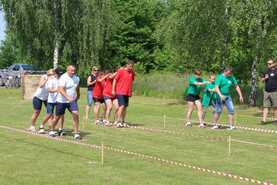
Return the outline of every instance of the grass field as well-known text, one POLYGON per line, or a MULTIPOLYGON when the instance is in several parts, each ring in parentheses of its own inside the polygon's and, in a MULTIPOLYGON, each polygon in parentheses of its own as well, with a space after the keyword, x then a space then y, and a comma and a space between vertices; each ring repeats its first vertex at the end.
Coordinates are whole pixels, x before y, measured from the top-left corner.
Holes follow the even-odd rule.
MULTIPOLYGON (((145 130, 132 128, 117 129, 98 126, 93 125, 93 118, 91 113, 89 124, 85 125, 81 122, 81 130, 83 134, 83 142, 92 144, 110 146, 147 155, 156 156, 169 160, 178 161, 186 164, 234 174, 239 176, 257 179, 277 184, 277 133, 273 134, 237 129, 232 131, 222 130, 199 129, 196 125, 191 128, 184 128, 182 120, 185 112, 185 105, 181 105, 172 100, 141 97, 132 97, 128 114, 128 121, 138 126, 176 132, 150 132, 145 130), (232 154, 228 157, 228 145, 227 140, 228 136, 239 140, 274 146, 275 147, 262 146, 232 142, 232 154), (225 140, 212 139, 221 137, 225 140), (164 114, 166 118, 164 125, 164 114)), ((219 185, 254 184, 249 182, 239 181, 234 179, 179 166, 164 164, 158 161, 144 160, 135 156, 104 150, 104 166, 101 165, 101 151, 74 144, 59 142, 35 136, 0 128, 0 185, 80 185, 164 185, 219 185)), ((0 126, 8 126, 13 128, 26 129, 29 125, 29 121, 32 111, 31 101, 22 100, 19 89, 0 89, 0 126)), ((276 130, 277 124, 259 125, 260 115, 258 108, 236 107, 238 114, 236 120, 239 125, 251 128, 258 128, 276 130)), ((81 121, 85 104, 85 91, 83 91, 80 103, 81 121)), ((71 129, 71 119, 67 112, 66 128, 71 129)), ((225 113, 220 120, 227 122, 225 113)), ((71 135, 64 138, 71 139, 71 135)), ((41 121, 42 115, 37 124, 41 121)))

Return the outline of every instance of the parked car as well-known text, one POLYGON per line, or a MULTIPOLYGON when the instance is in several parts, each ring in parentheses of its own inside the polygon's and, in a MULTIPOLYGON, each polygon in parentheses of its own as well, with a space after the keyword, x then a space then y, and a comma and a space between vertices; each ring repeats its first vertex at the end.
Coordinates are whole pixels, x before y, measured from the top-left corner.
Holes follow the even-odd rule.
POLYGON ((44 74, 47 72, 45 71, 34 70, 36 69, 30 64, 13 64, 7 68, 0 71, 0 85, 3 86, 10 88, 15 87, 20 87, 21 83, 21 76, 24 74, 44 74))

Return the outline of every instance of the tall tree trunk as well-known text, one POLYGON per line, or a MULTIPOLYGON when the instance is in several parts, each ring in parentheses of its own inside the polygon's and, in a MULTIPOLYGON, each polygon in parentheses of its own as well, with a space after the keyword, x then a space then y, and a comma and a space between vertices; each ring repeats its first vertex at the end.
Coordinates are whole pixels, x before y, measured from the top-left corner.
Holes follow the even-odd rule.
POLYGON ((257 67, 256 69, 257 64, 260 60, 262 44, 263 40, 263 31, 264 27, 263 22, 263 18, 260 14, 259 21, 259 23, 257 39, 256 44, 256 55, 254 60, 253 61, 251 71, 251 91, 249 97, 249 105, 252 106, 256 106, 257 104, 256 100, 257 98, 257 67))
POLYGON ((54 54, 53 61, 53 67, 54 69, 58 68, 58 64, 59 52, 59 44, 57 39, 55 42, 54 54))
POLYGON ((258 53, 253 61, 251 71, 251 92, 249 98, 249 105, 252 106, 256 106, 257 104, 256 100, 257 96, 257 70, 256 66, 258 62, 260 59, 259 55, 258 53))
POLYGON ((225 65, 225 63, 227 56, 228 39, 229 35, 228 20, 229 22, 229 7, 227 2, 226 4, 224 19, 226 23, 226 24, 224 28, 224 38, 221 56, 221 63, 220 65, 221 69, 224 69, 225 65))
POLYGON ((54 69, 58 68, 58 63, 59 53, 59 49, 58 34, 58 7, 57 7, 58 5, 56 0, 53 1, 54 5, 54 22, 55 30, 54 28, 55 32, 55 45, 54 49, 53 62, 53 67, 54 69))

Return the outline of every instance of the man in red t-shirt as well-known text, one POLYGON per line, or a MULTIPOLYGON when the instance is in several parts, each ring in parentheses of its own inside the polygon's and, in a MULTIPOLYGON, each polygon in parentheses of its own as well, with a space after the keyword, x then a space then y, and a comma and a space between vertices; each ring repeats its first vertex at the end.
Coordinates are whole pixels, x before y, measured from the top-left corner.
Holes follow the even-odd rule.
POLYGON ((134 70, 133 69, 134 63, 135 62, 129 59, 126 66, 122 68, 118 69, 117 73, 113 82, 113 87, 112 92, 114 96, 115 94, 118 101, 118 105, 119 105, 117 113, 117 119, 116 124, 117 122, 117 127, 124 127, 124 123, 125 119, 126 111, 129 104, 129 97, 133 96, 132 95, 132 86, 135 76, 134 70))

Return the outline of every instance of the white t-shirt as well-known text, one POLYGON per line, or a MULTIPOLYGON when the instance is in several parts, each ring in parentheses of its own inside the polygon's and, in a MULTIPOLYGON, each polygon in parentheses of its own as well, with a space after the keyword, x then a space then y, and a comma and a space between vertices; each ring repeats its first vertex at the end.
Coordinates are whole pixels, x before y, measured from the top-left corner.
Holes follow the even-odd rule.
MULTIPOLYGON (((66 73, 64 73, 59 79, 59 87, 64 87, 66 94, 74 99, 78 98, 77 97, 76 89, 78 86, 80 81, 79 76, 78 78, 75 74, 73 77, 71 77, 66 73)), ((59 93, 58 92, 57 98, 57 102, 62 103, 69 103, 69 102, 64 96, 59 93)))
MULTIPOLYGON (((48 97, 48 91, 46 87, 46 84, 41 87, 38 87, 34 95, 34 97, 36 97, 40 99, 41 100, 46 101, 48 97)), ((48 78, 47 75, 44 75, 41 77, 47 79, 48 78)))
MULTIPOLYGON (((48 80, 46 84, 46 88, 49 89, 49 88, 52 89, 57 90, 58 88, 58 79, 56 78, 52 78, 48 80)), ((58 92, 49 92, 47 102, 50 103, 56 103, 56 99, 58 94, 58 92)))

